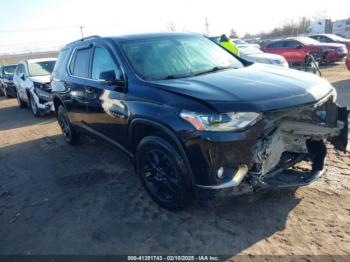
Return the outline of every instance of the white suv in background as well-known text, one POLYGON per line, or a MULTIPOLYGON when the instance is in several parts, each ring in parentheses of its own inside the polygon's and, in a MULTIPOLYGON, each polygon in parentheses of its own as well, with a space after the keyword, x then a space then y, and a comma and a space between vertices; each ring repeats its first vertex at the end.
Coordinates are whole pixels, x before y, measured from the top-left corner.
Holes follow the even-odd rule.
POLYGON ((56 60, 55 58, 45 58, 41 59, 34 59, 22 61, 18 63, 13 79, 13 81, 17 91, 17 99, 20 107, 24 107, 28 105, 31 109, 34 116, 40 116, 46 113, 48 113, 54 110, 51 94, 51 89, 50 82, 51 74, 53 70, 56 60))

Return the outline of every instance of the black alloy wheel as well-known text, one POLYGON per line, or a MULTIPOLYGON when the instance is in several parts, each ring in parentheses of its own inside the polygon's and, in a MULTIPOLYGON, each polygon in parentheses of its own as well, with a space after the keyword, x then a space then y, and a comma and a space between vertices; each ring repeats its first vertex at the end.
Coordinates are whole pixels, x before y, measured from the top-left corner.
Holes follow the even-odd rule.
POLYGON ((71 145, 75 145, 79 144, 79 137, 78 135, 72 126, 69 120, 67 112, 65 108, 61 105, 60 105, 58 109, 57 115, 57 119, 60 126, 63 134, 67 143, 71 145))
POLYGON ((173 146, 165 140, 159 137, 150 136, 143 139, 139 144, 136 154, 136 168, 140 178, 144 186, 151 197, 155 201, 162 207, 172 210, 180 210, 186 207, 190 202, 192 198, 191 181, 187 169, 181 156, 173 146))

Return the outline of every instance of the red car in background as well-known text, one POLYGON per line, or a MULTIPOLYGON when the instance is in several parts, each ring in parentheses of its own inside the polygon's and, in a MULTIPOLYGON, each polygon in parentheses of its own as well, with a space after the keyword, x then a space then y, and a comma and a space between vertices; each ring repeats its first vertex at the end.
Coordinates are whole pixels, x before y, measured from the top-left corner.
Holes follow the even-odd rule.
POLYGON ((350 54, 349 54, 346 59, 346 65, 349 71, 350 69, 350 54))
POLYGON ((350 52, 350 39, 346 39, 337 35, 333 34, 317 34, 308 36, 320 42, 325 43, 336 43, 345 44, 347 48, 348 52, 350 52))
POLYGON ((316 60, 322 63, 330 63, 342 60, 348 53, 346 46, 344 44, 332 43, 321 43, 311 38, 307 37, 295 37, 276 41, 269 43, 263 50, 264 52, 278 54, 283 56, 289 63, 296 64, 300 64, 305 63, 308 55, 309 54, 313 55, 316 60))

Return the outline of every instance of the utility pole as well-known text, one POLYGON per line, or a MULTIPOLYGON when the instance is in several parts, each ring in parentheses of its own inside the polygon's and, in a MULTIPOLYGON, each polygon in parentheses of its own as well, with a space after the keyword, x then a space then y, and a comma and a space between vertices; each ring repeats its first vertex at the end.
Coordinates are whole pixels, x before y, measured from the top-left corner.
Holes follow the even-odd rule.
POLYGON ((209 18, 205 17, 205 21, 206 35, 209 36, 209 24, 208 19, 209 18))
POLYGON ((83 31, 84 27, 85 26, 80 26, 81 37, 83 40, 84 36, 83 31))

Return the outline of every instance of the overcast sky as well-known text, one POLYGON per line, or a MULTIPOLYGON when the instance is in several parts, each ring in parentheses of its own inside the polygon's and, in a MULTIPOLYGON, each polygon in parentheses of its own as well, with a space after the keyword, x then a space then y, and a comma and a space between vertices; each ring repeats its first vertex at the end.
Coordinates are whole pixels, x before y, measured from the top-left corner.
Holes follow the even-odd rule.
POLYGON ((82 0, 0 0, 0 53, 35 50, 51 49, 80 37, 79 25, 83 25, 85 35, 97 34, 102 35, 114 35, 130 33, 166 31, 170 22, 176 26, 177 31, 185 31, 205 33, 205 17, 208 18, 210 35, 216 35, 229 32, 233 27, 240 36, 246 33, 257 33, 263 31, 268 31, 288 20, 294 19, 296 22, 301 16, 312 17, 317 13, 325 13, 334 20, 350 17, 350 0, 339 0, 335 1, 323 0, 295 0, 291 1, 273 0, 243 0, 239 1, 231 0, 118 0, 96 0, 92 1, 82 0))

